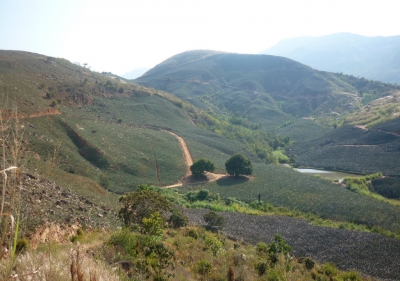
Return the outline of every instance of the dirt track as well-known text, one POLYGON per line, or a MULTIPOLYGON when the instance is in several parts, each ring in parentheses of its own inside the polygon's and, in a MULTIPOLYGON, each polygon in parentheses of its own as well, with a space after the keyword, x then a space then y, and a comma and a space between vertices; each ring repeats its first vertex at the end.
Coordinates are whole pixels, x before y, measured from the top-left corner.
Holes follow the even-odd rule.
POLYGON ((187 145, 184 139, 178 135, 170 131, 164 130, 162 130, 176 137, 180 145, 186 165, 187 167, 185 176, 178 182, 172 185, 166 186, 164 187, 168 188, 172 188, 181 186, 184 184, 197 184, 215 181, 223 177, 229 176, 226 174, 222 174, 206 173, 206 177, 207 178, 198 180, 199 179, 194 179, 191 175, 190 167, 194 162, 187 145))

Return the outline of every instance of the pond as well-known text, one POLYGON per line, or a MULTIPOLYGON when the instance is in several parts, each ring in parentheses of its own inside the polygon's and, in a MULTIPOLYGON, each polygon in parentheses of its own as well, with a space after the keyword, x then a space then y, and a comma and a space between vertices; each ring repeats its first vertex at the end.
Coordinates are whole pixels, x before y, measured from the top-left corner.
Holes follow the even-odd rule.
MULTIPOLYGON (((340 183, 345 177, 359 177, 360 175, 353 174, 340 172, 334 171, 323 170, 311 169, 307 169, 293 168, 293 169, 298 171, 298 172, 310 175, 318 175, 323 178, 328 178, 334 180, 339 180, 340 183)), ((282 164, 281 166, 287 167, 291 167, 290 165, 286 164, 282 164)))

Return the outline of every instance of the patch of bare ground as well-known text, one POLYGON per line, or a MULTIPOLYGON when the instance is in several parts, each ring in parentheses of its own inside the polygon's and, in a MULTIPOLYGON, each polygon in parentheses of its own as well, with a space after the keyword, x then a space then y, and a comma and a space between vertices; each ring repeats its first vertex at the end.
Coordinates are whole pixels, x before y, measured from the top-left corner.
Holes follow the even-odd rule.
POLYGON ((59 241, 60 238, 55 233, 59 233, 62 237, 71 235, 71 231, 63 232, 60 229, 74 229, 78 226, 83 225, 88 228, 101 228, 108 229, 120 224, 117 215, 117 211, 108 207, 96 197, 90 196, 81 196, 72 190, 62 187, 51 181, 28 174, 21 174, 19 189, 21 204, 21 220, 25 230, 25 235, 37 234, 36 240, 40 242, 51 240, 59 241))
MULTIPOLYGON (((288 243, 292 248, 291 253, 297 257, 310 257, 322 263, 328 262, 336 264, 340 269, 347 270, 355 270, 360 273, 374 277, 380 280, 400 280, 400 240, 374 233, 370 233, 323 227, 311 225, 305 220, 288 217, 278 216, 254 216, 241 213, 225 212, 221 213, 225 218, 227 223, 223 230, 227 236, 234 239, 241 240, 254 244, 261 242, 271 243, 273 241, 275 234, 279 233, 288 243)), ((191 224, 196 225, 206 225, 202 216, 210 210, 189 209, 185 209, 185 212, 188 216, 191 224)))

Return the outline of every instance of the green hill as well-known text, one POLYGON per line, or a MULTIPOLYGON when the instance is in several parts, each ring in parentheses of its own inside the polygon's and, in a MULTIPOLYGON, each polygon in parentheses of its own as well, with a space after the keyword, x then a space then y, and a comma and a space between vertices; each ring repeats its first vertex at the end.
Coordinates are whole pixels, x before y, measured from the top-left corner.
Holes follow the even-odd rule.
POLYGON ((274 129, 296 117, 314 116, 322 120, 330 120, 356 109, 360 102, 362 93, 376 92, 378 97, 388 95, 396 91, 396 87, 378 82, 365 81, 349 76, 318 71, 292 60, 276 56, 234 54, 209 51, 188 51, 174 56, 161 63, 134 81, 140 84, 169 92, 199 108, 208 109, 218 113, 232 114, 243 117, 256 124, 260 123, 268 130, 274 129))
POLYGON ((173 96, 126 82, 109 74, 99 74, 64 60, 23 52, 2 51, 0 59, 2 63, 0 78, 3 96, 9 100, 8 107, 3 113, 3 118, 7 117, 6 111, 10 109, 14 101, 18 107, 19 116, 24 128, 24 132, 30 157, 27 166, 46 173, 46 163, 55 162, 48 174, 59 180, 63 177, 63 173, 86 177, 102 185, 111 191, 122 192, 133 190, 136 185, 144 183, 158 185, 166 185, 175 183, 185 175, 186 169, 180 146, 176 138, 162 129, 175 132, 183 136, 191 145, 195 157, 199 157, 195 151, 205 151, 205 155, 210 154, 219 156, 217 163, 221 172, 225 160, 232 154, 243 149, 241 145, 225 139, 204 129, 197 128, 191 121, 181 102, 173 96), (202 136, 208 140, 202 140, 202 136))
POLYGON ((297 142, 287 148, 287 153, 295 159, 296 165, 359 173, 370 173, 381 172, 386 175, 400 175, 399 163, 400 151, 400 134, 398 134, 398 128, 400 128, 400 119, 398 118, 391 121, 368 128, 368 129, 351 125, 346 125, 331 131, 327 133, 323 136, 315 139, 297 142))

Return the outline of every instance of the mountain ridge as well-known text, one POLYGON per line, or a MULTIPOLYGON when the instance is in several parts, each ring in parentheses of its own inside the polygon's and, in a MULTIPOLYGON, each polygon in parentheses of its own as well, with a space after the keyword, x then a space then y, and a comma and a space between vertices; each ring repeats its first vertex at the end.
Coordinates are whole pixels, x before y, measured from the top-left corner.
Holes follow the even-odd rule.
POLYGON ((381 36, 371 37, 348 33, 337 33, 334 34, 316 37, 302 37, 290 38, 280 41, 275 45, 261 52, 263 54, 277 55, 287 57, 308 65, 316 69, 320 70, 343 73, 380 81, 400 84, 400 68, 396 62, 400 62, 400 36, 393 36, 385 37, 381 36))
POLYGON ((300 117, 314 115, 344 114, 356 108, 361 99, 360 92, 370 92, 379 89, 379 95, 388 95, 395 90, 394 86, 372 81, 366 81, 337 74, 315 70, 310 67, 287 58, 277 56, 237 54, 208 51, 188 51, 174 56, 162 62, 133 82, 169 92, 201 108, 209 108, 219 113, 225 109, 232 113, 247 116, 252 122, 264 124, 270 126, 279 126, 292 116, 300 117), (267 116, 277 117, 277 122, 261 118, 256 114, 267 116))

